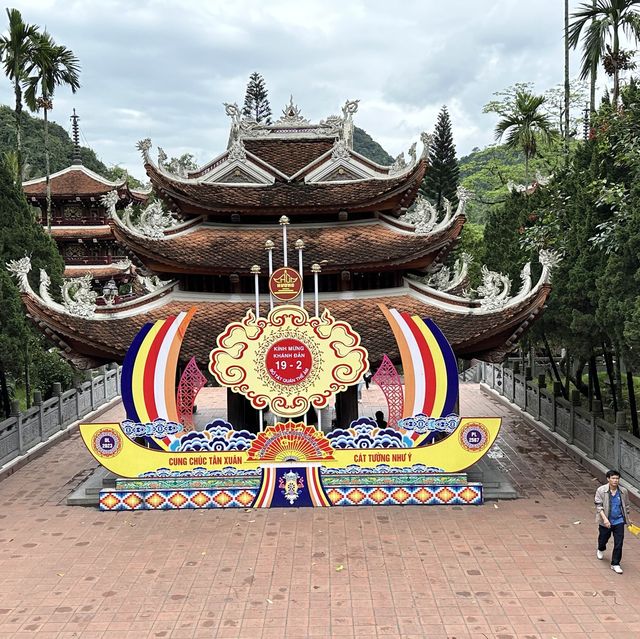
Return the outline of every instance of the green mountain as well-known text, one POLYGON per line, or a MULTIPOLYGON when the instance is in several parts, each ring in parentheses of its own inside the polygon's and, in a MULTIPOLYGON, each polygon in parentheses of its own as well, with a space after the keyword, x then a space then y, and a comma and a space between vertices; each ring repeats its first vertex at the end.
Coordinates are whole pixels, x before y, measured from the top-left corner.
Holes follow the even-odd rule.
MULTIPOLYGON (((44 137, 44 121, 23 111, 22 119, 23 149, 25 168, 25 180, 45 176, 44 137)), ((73 154, 73 143, 66 129, 51 120, 49 126, 50 166, 51 174, 72 164, 73 154)), ((362 129, 354 127, 354 150, 368 158, 382 165, 391 165, 394 159, 362 129)), ((8 106, 0 104, 0 154, 15 151, 15 123, 13 110, 8 106)), ((80 152, 84 166, 109 179, 123 178, 123 171, 117 167, 109 169, 100 161, 93 150, 87 147, 81 147, 80 152)), ((136 180, 133 186, 140 185, 136 180)))
MULTIPOLYGON (((522 152, 510 149, 503 145, 495 145, 480 149, 476 148, 468 155, 460 159, 460 184, 474 192, 474 198, 467 204, 466 213, 469 220, 478 223, 484 223, 493 205, 503 203, 508 195, 507 185, 509 181, 519 184, 525 184, 525 166, 522 152)), ((530 181, 534 180, 537 172, 546 177, 554 171, 561 159, 559 149, 551 148, 542 151, 543 155, 532 159, 529 164, 530 181)))
MULTIPOLYGON (((44 121, 23 112, 22 132, 23 140, 23 151, 25 166, 25 180, 45 176, 44 137, 44 121)), ((49 122, 50 169, 52 174, 72 164, 73 152, 73 143, 65 129, 54 122, 49 122)), ((5 105, 0 105, 0 153, 15 151, 15 120, 13 110, 5 105)), ((80 147, 81 157, 84 166, 110 179, 110 172, 107 168, 97 157, 93 150, 85 147, 80 147)))
POLYGON ((375 141, 366 131, 358 127, 354 127, 353 140, 353 149, 357 152, 375 162, 384 166, 391 165, 394 160, 383 148, 380 144, 375 141))

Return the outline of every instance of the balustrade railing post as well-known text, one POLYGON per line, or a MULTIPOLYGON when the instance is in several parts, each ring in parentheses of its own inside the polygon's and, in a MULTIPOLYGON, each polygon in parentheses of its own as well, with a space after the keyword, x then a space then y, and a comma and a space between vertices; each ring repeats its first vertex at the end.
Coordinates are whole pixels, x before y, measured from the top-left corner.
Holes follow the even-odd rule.
POLYGON ((561 395, 562 391, 562 386, 560 382, 554 381, 552 389, 553 394, 552 403, 552 418, 551 429, 554 433, 557 429, 557 398, 561 395))
POLYGON ((626 411, 617 411, 616 414, 614 434, 614 468, 620 470, 621 452, 621 441, 620 432, 626 429, 626 411))
POLYGON ((33 393, 33 404, 39 408, 37 417, 38 421, 38 434, 40 442, 44 441, 44 432, 43 405, 42 395, 41 391, 35 390, 33 393))
POLYGON ((537 377, 538 386, 537 403, 537 413, 536 418, 539 422, 541 420, 542 396, 542 390, 546 389, 546 374, 539 374, 537 377))
POLYGON ((575 407, 580 406, 581 398, 580 392, 577 390, 571 390, 570 403, 569 430, 567 440, 568 444, 573 444, 574 440, 575 432, 575 407))
POLYGON ((595 458, 596 447, 597 441, 596 434, 597 436, 597 426, 596 421, 597 417, 601 412, 601 401, 593 399, 592 404, 592 409, 590 422, 591 426, 590 438, 589 445, 589 449, 587 452, 587 456, 592 459, 595 458))
POLYGON ((23 425, 22 415, 20 411, 19 401, 13 400, 11 403, 11 411, 10 415, 16 419, 16 426, 18 434, 18 439, 19 453, 22 454, 25 452, 24 440, 23 425))
POLYGON ((64 423, 63 414, 62 389, 61 382, 53 382, 52 389, 53 395, 55 395, 57 399, 58 426, 61 431, 64 423))

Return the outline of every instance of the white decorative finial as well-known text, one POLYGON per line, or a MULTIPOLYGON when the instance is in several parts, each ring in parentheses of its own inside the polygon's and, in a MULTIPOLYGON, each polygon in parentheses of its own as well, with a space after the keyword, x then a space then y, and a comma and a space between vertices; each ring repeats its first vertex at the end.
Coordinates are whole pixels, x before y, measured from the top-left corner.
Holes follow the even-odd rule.
POLYGON ((23 293, 32 290, 28 281, 28 274, 31 270, 31 261, 29 256, 26 256, 18 260, 11 260, 6 263, 6 268, 16 279, 19 290, 23 293))

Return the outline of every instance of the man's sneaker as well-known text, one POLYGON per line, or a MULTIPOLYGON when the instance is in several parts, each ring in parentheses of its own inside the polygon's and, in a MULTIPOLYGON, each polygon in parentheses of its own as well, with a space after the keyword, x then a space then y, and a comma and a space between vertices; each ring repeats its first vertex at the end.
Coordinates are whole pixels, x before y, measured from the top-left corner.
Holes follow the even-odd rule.
POLYGON ((604 552, 598 549, 596 553, 596 555, 598 560, 602 560, 604 557, 604 552))
POLYGON ((620 565, 611 565, 611 569, 618 574, 622 574, 623 572, 622 567, 621 569, 620 565))

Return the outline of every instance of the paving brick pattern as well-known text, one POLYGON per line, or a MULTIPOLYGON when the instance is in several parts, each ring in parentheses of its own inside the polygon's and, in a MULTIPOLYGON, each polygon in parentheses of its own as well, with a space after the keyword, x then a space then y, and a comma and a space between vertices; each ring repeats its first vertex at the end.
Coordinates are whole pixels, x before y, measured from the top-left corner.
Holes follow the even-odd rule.
MULTIPOLYGON (((472 384, 462 388, 462 411, 468 415, 502 415, 505 424, 494 455, 509 474, 523 498, 476 507, 364 507, 354 508, 100 513, 97 509, 65 506, 66 497, 96 466, 77 435, 59 444, 0 483, 0 638, 125 638, 325 638, 329 637, 463 639, 640 638, 640 540, 627 535, 622 576, 612 573, 607 560, 596 561, 592 499, 597 481, 472 384)), ((381 399, 370 391, 365 393, 364 415, 381 399)), ((121 417, 117 410, 102 419, 121 417)))

